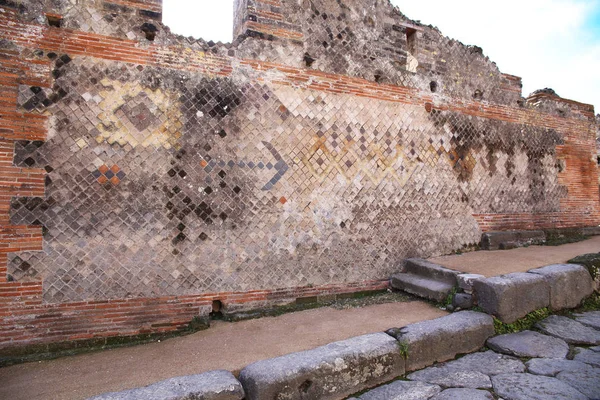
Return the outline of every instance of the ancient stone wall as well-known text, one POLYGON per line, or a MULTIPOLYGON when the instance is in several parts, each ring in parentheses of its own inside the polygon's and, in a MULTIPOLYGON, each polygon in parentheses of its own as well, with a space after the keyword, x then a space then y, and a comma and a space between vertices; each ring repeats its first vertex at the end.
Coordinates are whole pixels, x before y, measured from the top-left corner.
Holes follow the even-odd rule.
POLYGON ((599 225, 600 208, 595 150, 596 126, 593 108, 543 91, 522 99, 520 78, 501 73, 479 48, 444 37, 438 30, 409 20, 385 0, 237 0, 235 6, 235 40, 230 45, 174 36, 160 21, 161 4, 156 0, 4 1, 0 7, 0 54, 2 89, 0 116, 2 186, 0 284, 0 347, 175 330, 186 325, 193 316, 207 313, 213 300, 221 300, 229 310, 254 308, 305 297, 386 288, 388 277, 405 257, 441 255, 479 243, 482 231, 599 225))

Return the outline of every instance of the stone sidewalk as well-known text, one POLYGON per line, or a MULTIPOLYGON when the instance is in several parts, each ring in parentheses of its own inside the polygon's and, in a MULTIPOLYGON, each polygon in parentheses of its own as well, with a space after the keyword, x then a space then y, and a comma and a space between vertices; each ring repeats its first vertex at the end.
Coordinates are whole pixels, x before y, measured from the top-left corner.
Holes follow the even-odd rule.
POLYGON ((383 331, 393 326, 401 326, 446 315, 444 311, 438 309, 425 302, 412 301, 399 303, 391 303, 340 310, 328 307, 232 323, 215 320, 210 328, 190 335, 138 346, 108 350, 52 360, 0 368, 0 399, 20 400, 41 399, 64 400, 78 400, 109 391, 117 391, 147 385, 169 378, 221 369, 235 372, 253 362, 294 352, 312 349, 329 343, 365 334, 383 331))
POLYGON ((584 241, 558 246, 534 246, 505 250, 481 251, 465 253, 460 255, 453 255, 431 258, 429 261, 460 272, 478 274, 489 277, 518 272, 524 272, 547 265, 564 263, 573 258, 583 254, 600 252, 600 236, 596 236, 584 241))
POLYGON ((534 326, 537 331, 527 331, 493 337, 487 341, 488 350, 470 354, 456 360, 440 364, 408 374, 405 378, 371 390, 353 399, 366 400, 492 400, 501 398, 507 400, 579 400, 600 399, 600 311, 575 314, 573 319, 561 316, 552 316, 534 326))

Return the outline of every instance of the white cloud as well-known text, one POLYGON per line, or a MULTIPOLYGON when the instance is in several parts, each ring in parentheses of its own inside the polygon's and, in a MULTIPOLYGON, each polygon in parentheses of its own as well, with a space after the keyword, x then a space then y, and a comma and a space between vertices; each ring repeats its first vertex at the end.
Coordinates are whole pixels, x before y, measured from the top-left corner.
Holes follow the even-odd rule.
MULTIPOLYGON (((497 63, 501 71, 523 77, 525 96, 537 89, 550 87, 563 97, 596 105, 600 113, 600 38, 593 36, 590 31, 586 31, 586 19, 595 7, 600 8, 600 0, 505 0, 500 3, 478 0, 430 0, 426 2, 411 0, 391 0, 408 17, 439 27, 442 33, 468 44, 478 45, 484 49, 484 53, 497 63)), ((233 0, 164 0, 164 21, 175 33, 223 42, 232 41, 233 0)))
POLYGON ((163 22, 170 27, 173 33, 209 40, 225 42, 231 42, 233 31, 233 0, 163 0, 163 22))
POLYGON ((501 71, 522 77, 524 86, 523 92, 525 96, 537 89, 550 87, 563 97, 600 106, 600 40, 586 30, 586 18, 600 3, 596 0, 508 0, 493 4, 487 1, 459 0, 452 1, 430 0, 426 3, 406 0, 391 0, 407 17, 438 26, 443 34, 457 39, 467 44, 476 44, 484 49, 484 53, 497 63, 501 71))

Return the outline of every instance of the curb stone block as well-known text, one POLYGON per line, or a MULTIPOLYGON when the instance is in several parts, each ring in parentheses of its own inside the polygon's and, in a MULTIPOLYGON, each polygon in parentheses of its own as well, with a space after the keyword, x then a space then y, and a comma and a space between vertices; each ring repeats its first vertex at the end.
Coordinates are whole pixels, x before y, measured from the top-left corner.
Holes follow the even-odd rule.
POLYGON ((107 393, 93 397, 87 400, 185 400, 191 399, 214 400, 243 400, 245 395, 241 383, 228 371, 218 370, 196 375, 178 377, 159 382, 145 387, 118 392, 107 393))
POLYGON ((473 274, 459 274, 457 277, 458 286, 463 290, 468 293, 471 294, 473 290, 473 282, 478 279, 485 279, 485 275, 473 274))
POLYGON ((496 232, 487 232, 482 235, 481 245, 484 250, 490 250, 507 249, 519 247, 523 245, 536 244, 544 243, 546 240, 546 235, 544 231, 500 231, 496 232))
POLYGON ((474 281, 474 289, 478 304, 486 313, 496 316, 500 320, 505 323, 512 323, 533 311, 543 308, 548 307, 550 303, 550 291, 549 284, 546 279, 541 275, 528 273, 512 273, 510 274, 478 280, 474 281))
POLYGON ((406 371, 414 371, 436 363, 453 359, 456 355, 470 353, 480 349, 485 343, 488 338, 494 335, 494 329, 493 318, 483 313, 468 311, 462 311, 432 320, 412 324, 402 328, 388 330, 389 334, 397 338, 399 342, 407 347, 406 371))
POLYGON ((550 287, 550 305, 553 311, 574 308, 578 306, 584 299, 592 294, 594 290, 593 280, 587 269, 581 265, 571 264, 555 264, 536 269, 530 270, 529 273, 543 275, 548 282, 550 287))
POLYGON ((275 399, 293 400, 298 399, 341 399, 349 395, 386 382, 404 374, 404 360, 400 353, 400 347, 395 339, 384 333, 376 333, 329 344, 312 350, 294 353, 279 357, 253 363, 242 370, 239 378, 246 392, 246 400, 275 399))

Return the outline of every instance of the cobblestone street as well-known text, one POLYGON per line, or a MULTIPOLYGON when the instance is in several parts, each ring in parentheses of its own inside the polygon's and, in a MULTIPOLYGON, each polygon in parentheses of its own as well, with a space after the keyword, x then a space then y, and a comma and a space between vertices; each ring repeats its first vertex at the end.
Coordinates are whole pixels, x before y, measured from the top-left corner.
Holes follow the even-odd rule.
POLYGON ((535 329, 541 332, 528 331, 497 336, 487 341, 488 350, 468 355, 446 363, 436 365, 407 375, 405 380, 399 380, 364 393, 357 399, 364 400, 490 400, 498 399, 513 400, 575 400, 600 399, 600 310, 573 315, 573 319, 561 316, 552 316, 535 325, 535 329))

